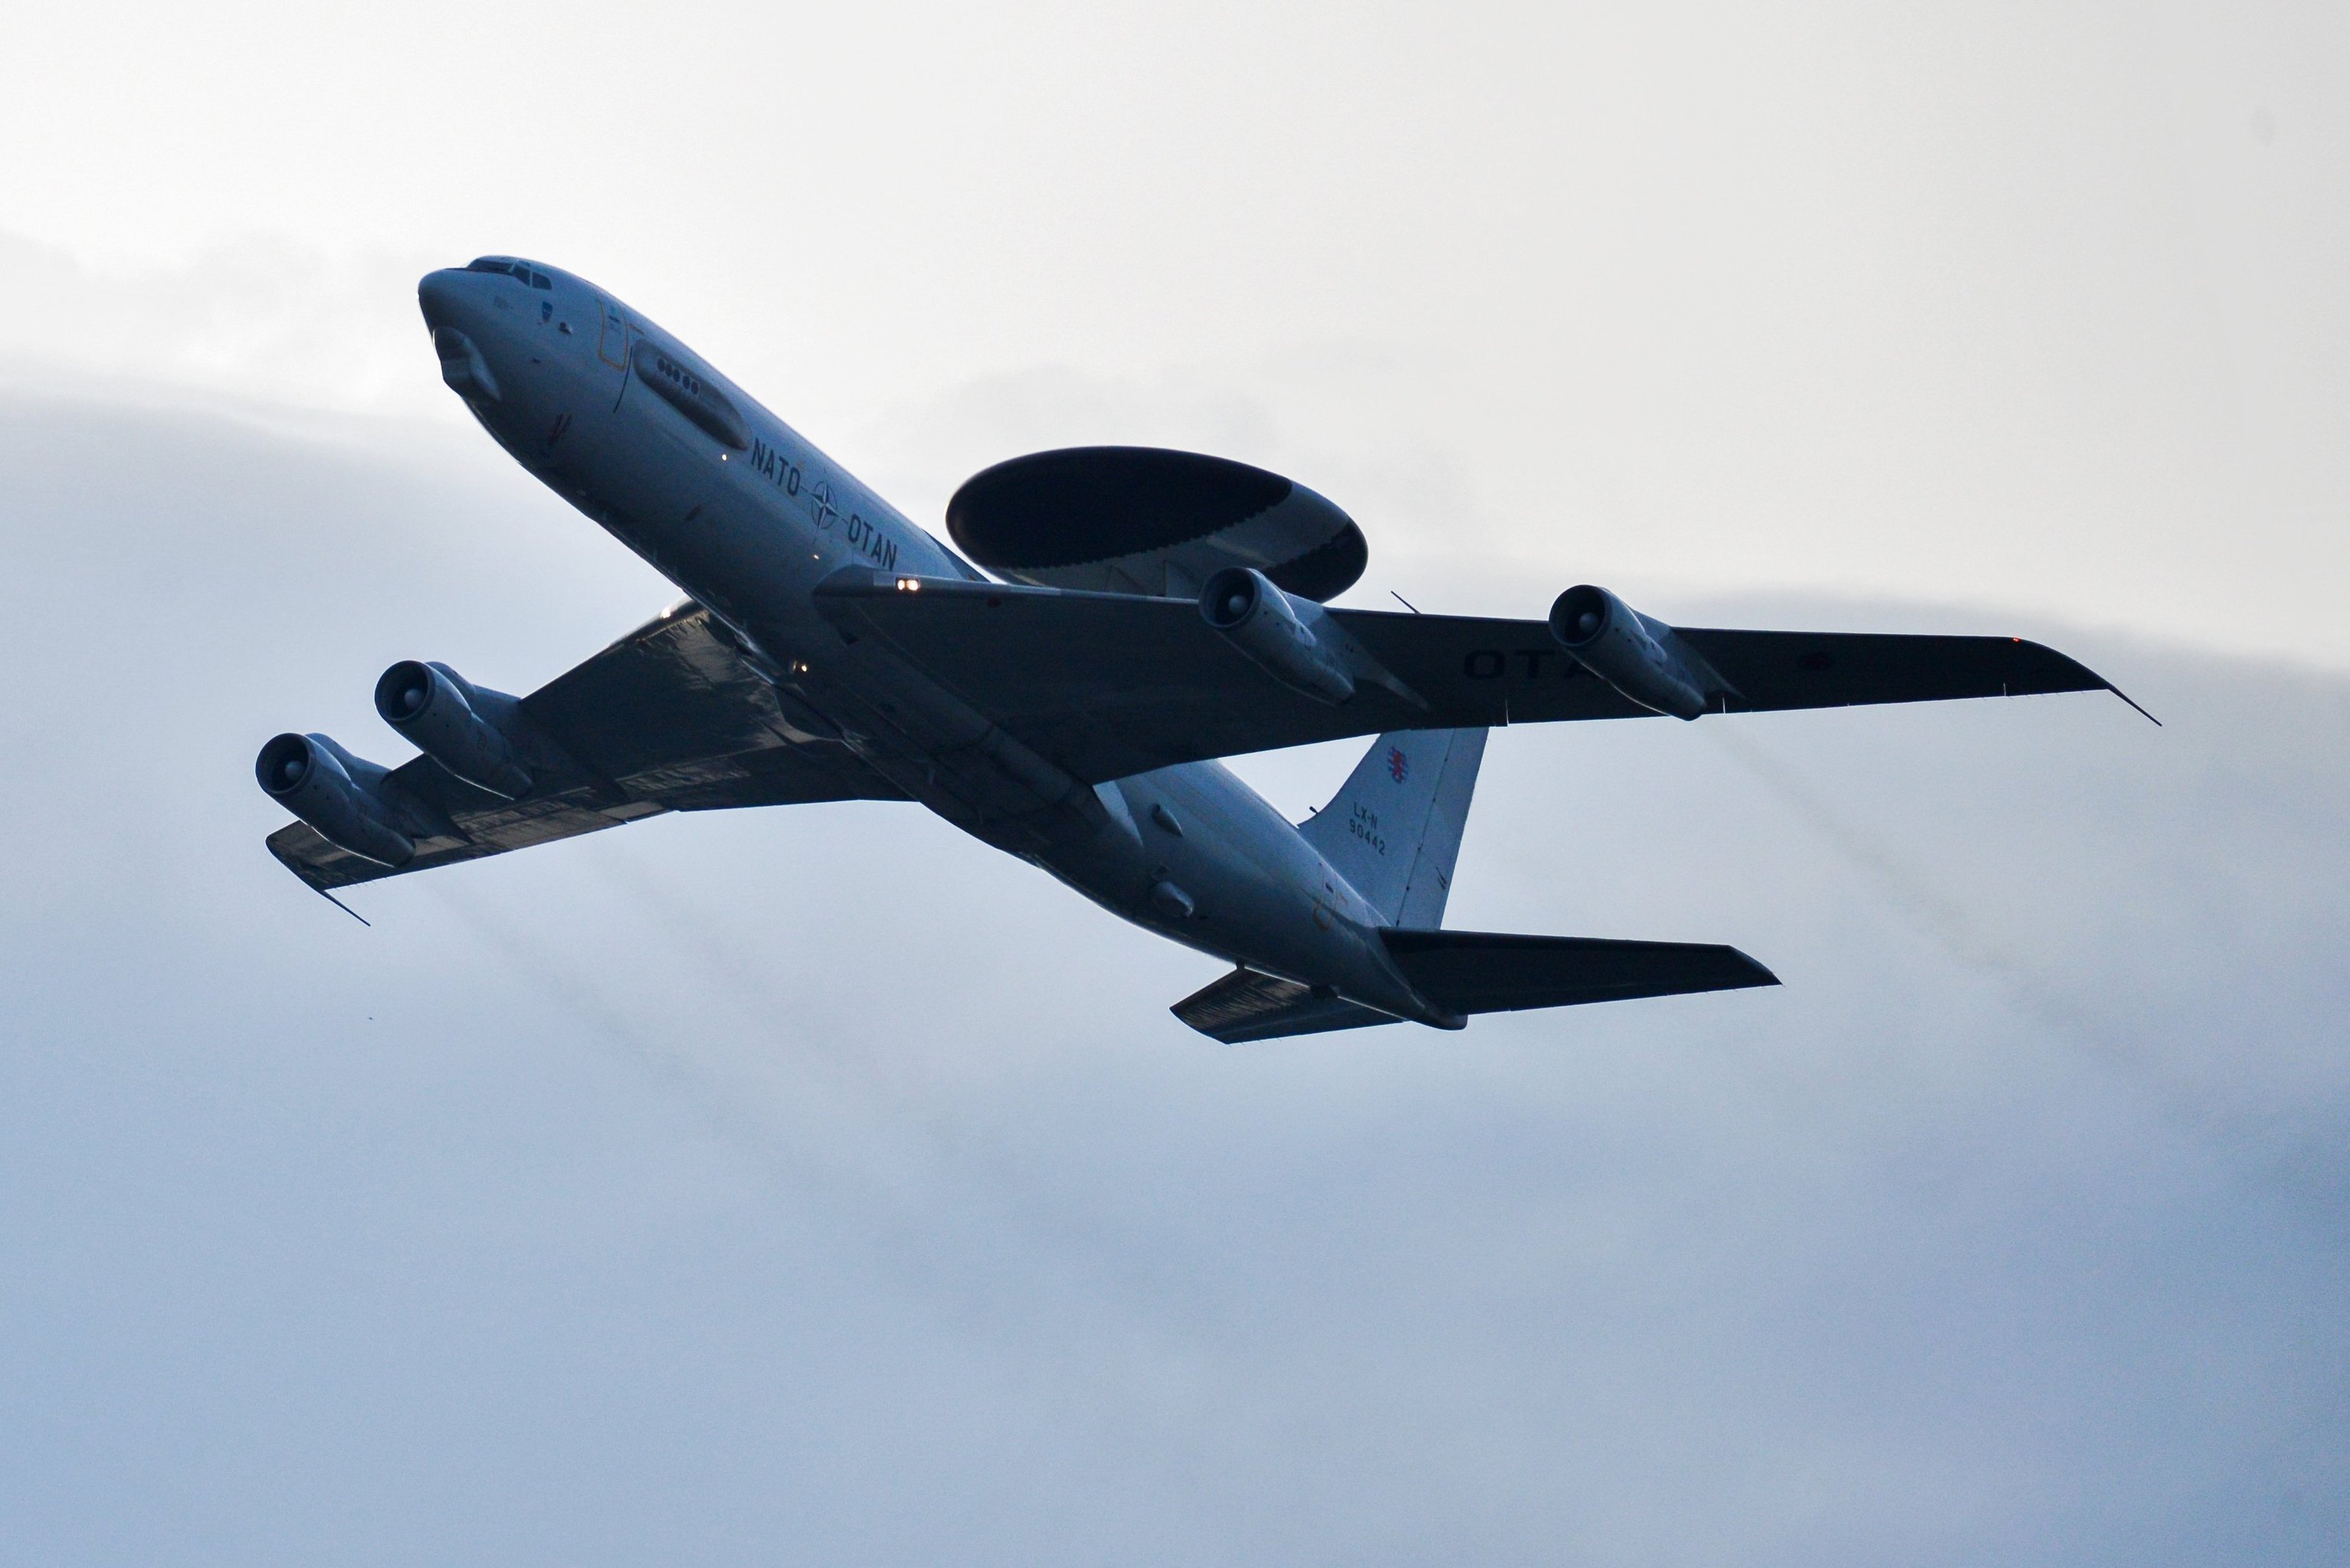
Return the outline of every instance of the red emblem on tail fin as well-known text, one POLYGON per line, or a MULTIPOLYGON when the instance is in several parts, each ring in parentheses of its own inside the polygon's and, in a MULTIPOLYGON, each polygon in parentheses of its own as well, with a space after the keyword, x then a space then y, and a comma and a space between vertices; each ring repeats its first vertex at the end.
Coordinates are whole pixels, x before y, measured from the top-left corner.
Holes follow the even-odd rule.
POLYGON ((1409 767, 1409 758, 1399 747, 1390 747, 1387 759, 1388 767, 1393 779, 1399 784, 1405 781, 1409 767))

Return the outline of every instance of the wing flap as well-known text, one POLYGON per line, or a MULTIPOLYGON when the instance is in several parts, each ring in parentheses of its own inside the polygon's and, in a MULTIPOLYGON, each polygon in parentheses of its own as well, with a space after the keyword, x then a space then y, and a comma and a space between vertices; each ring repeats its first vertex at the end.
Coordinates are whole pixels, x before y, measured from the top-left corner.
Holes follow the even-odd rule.
MULTIPOLYGON (((273 855, 308 885, 321 891, 491 856, 620 825, 671 809, 651 802, 623 802, 602 810, 574 801, 533 799, 536 811, 493 810, 449 813, 465 836, 437 836, 418 840, 416 857, 398 870, 334 846, 306 823, 293 822, 270 836, 265 843, 273 855)), ((461 790, 468 787, 442 774, 441 779, 461 790)), ((398 781, 404 770, 394 770, 398 781)))

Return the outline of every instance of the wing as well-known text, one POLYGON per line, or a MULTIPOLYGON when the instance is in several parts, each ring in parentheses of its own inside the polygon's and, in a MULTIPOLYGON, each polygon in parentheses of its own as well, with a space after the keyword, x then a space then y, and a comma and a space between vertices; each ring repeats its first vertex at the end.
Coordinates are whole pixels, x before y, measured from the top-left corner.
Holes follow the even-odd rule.
MULTIPOLYGON (((1553 640, 1544 622, 1348 610, 1327 612, 1426 706, 1366 681, 1343 705, 1322 704, 1273 680, 1204 622, 1193 601, 927 579, 909 592, 886 574, 842 571, 817 588, 818 606, 847 639, 877 638, 1083 782, 1097 783, 1181 763, 1402 729, 1466 728, 1522 722, 1655 716, 1589 674, 1553 640)), ((1739 692, 1726 711, 1742 711, 2111 689, 2109 683, 2061 652, 2015 638, 1830 634, 1677 628, 1739 692)))
POLYGON ((786 722, 773 691, 713 629, 706 610, 690 601, 638 629, 522 700, 522 711, 574 764, 550 775, 525 799, 512 802, 465 784, 428 758, 418 757, 391 773, 397 785, 447 815, 462 836, 421 838, 415 858, 399 871, 336 847, 302 822, 286 826, 267 839, 272 853, 315 889, 327 889, 517 849, 671 811, 907 797, 835 742, 811 741, 786 722))

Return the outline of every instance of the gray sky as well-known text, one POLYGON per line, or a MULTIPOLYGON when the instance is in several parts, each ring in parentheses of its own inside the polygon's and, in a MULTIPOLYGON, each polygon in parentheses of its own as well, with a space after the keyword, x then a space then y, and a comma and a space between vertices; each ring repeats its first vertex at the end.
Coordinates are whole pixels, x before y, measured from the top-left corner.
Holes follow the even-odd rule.
MULTIPOLYGON (((359 893, 366 930, 293 884, 258 845, 279 817, 249 783, 257 740, 290 722, 397 756, 366 707, 373 672, 409 653, 527 688, 654 597, 644 573, 548 498, 480 468, 118 405, 0 402, 12 726, 0 778, 9 981, 0 993, 0 1561, 39 1563, 1165 1562, 2332 1563, 2350 1541, 2345 973, 2350 681, 2069 632, 2059 640, 2131 681, 2170 726, 2088 697, 1761 720, 1719 731, 1656 722, 1508 731, 1492 746, 1451 913, 1464 927, 1735 940, 1774 966, 1783 989, 1231 1049, 1203 1043, 1162 1012, 1217 966, 1129 929, 910 807, 871 805, 663 821, 359 893)), ((1932 623, 1899 606, 1715 606, 1724 619, 1932 623)), ((1300 815, 1346 764, 1326 753, 1250 770, 1300 815)))
MULTIPOLYGON (((2348 26, 2334 11, 1694 9, 1480 16, 1000 8, 991 12, 147 12, 95 5, 22 21, 0 70, 0 272, 16 304, 0 392, 7 742, 0 747, 0 1563, 969 1562, 2326 1563, 2349 1550, 2350 973, 2350 649, 2342 625, 2348 26), (1451 917, 1462 927, 1736 941, 1779 971, 1783 989, 1228 1050, 1162 1011, 1215 971, 908 807, 865 805, 664 821, 361 893, 363 930, 276 867, 250 755, 274 730, 319 728, 390 760, 367 694, 385 663, 417 655, 526 691, 667 601, 669 588, 494 452, 438 386, 411 294, 424 267, 491 249, 539 254, 609 283, 929 521, 964 472, 1024 447, 1163 440, 1266 462, 1332 494, 1371 533, 1373 597, 1527 614, 1586 576, 1680 619, 2035 631, 2089 659, 2169 722, 2088 699, 1505 732, 1491 751, 1451 917)), ((1336 785, 1344 748, 1248 764, 1295 815, 1336 785)))
POLYGON ((16 313, 17 352, 292 402, 458 418, 421 352, 409 286, 426 265, 494 249, 546 256, 603 282, 671 328, 926 517, 963 473, 1017 449, 1092 437, 1211 441, 1300 476, 1360 514, 1388 561, 1519 558, 1648 590, 1821 587, 2037 612, 2350 668, 2336 587, 2350 572, 2350 295, 2348 12, 2331 5, 1448 8, 1053 5, 575 7, 491 18, 477 6, 68 6, 19 19, 0 79, 0 281, 41 306, 16 313))

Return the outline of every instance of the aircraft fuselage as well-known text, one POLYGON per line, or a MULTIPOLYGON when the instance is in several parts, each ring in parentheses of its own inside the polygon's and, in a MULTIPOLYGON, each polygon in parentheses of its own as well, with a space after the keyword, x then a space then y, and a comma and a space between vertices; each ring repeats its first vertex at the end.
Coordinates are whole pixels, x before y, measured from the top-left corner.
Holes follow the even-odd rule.
POLYGON ((1374 934, 1381 917, 1278 812, 1217 763, 1187 763, 1093 785, 1076 781, 874 639, 850 639, 823 614, 815 589, 831 574, 858 567, 904 577, 983 579, 980 575, 671 335, 579 278, 539 265, 518 263, 433 272, 419 287, 446 379, 509 455, 708 609, 776 691, 783 712, 812 745, 844 745, 905 793, 980 839, 1037 865, 1118 916, 1195 949, 1416 1021, 1456 1028, 1461 1021, 1415 993, 1374 934))

